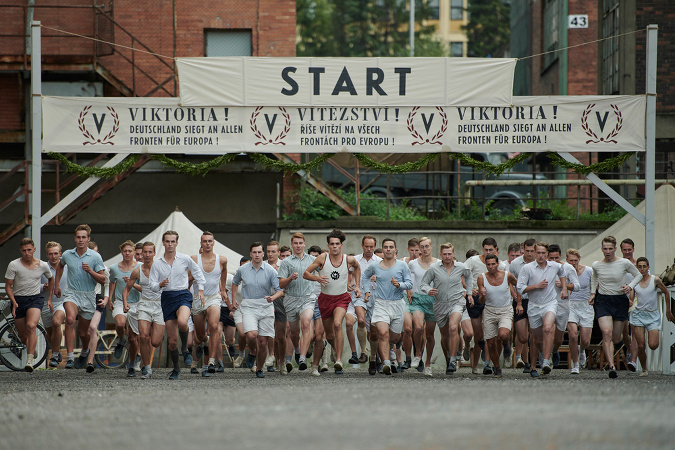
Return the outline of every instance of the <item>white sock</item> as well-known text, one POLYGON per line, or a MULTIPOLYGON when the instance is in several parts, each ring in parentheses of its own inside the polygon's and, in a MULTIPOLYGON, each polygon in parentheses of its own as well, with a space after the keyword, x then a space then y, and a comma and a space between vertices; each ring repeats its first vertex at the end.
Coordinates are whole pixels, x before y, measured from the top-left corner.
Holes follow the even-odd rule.
POLYGON ((215 365, 215 358, 209 358, 208 364, 210 365, 214 364, 212 365, 215 365))
POLYGON ((384 363, 384 365, 391 365, 391 361, 389 360, 385 360, 384 363))
POLYGON ((73 352, 69 352, 68 354, 67 352, 67 360, 74 360, 74 354, 73 352))

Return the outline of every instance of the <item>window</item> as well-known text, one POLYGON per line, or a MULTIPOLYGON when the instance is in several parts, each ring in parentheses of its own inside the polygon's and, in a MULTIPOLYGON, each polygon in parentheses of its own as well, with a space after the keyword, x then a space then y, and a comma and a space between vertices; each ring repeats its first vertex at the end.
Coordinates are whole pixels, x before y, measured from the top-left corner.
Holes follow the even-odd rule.
MULTIPOLYGON (((602 43, 602 94, 606 95, 610 95, 619 93, 619 37, 605 40, 602 43)), ((603 10, 602 37, 606 38, 619 35, 619 0, 603 0, 603 10)))
MULTIPOLYGON (((550 52, 559 49, 559 0, 546 0, 545 2, 543 30, 543 52, 550 52)), ((545 70, 558 59, 558 52, 551 53, 547 53, 543 55, 543 64, 542 69, 545 70)))
POLYGON ((210 29, 204 31, 205 50, 204 52, 205 56, 252 56, 252 34, 251 30, 224 30, 220 29, 216 30, 210 29))
POLYGON ((461 57, 464 55, 463 50, 463 46, 464 48, 463 42, 451 42, 450 45, 450 56, 455 57, 461 57))
POLYGON ((429 19, 434 20, 438 20, 439 18, 439 0, 427 0, 427 6, 429 10, 429 19))
POLYGON ((451 0, 451 20, 462 20, 463 18, 464 7, 463 6, 463 0, 451 0))

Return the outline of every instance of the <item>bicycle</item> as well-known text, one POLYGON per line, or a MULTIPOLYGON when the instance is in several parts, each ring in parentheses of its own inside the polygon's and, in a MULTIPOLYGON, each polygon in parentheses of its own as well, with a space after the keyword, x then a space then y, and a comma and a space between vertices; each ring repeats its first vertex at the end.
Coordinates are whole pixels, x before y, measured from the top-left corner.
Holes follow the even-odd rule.
POLYGON ((117 334, 115 330, 97 330, 98 340, 97 349, 94 356, 95 359, 98 364, 103 367, 113 369, 126 367, 129 357, 129 353, 127 345, 123 349, 122 355, 120 358, 116 358, 114 352, 117 342, 117 334))
MULTIPOLYGON (((0 336, 0 360, 5 366, 14 371, 24 371, 27 358, 26 346, 21 340, 17 329, 15 325, 15 321, 11 314, 8 315, 5 311, 11 304, 11 300, 0 300, 0 336)), ((34 357, 34 367, 39 367, 46 359, 49 348, 46 332, 42 324, 38 323, 36 328, 37 342, 34 357)))

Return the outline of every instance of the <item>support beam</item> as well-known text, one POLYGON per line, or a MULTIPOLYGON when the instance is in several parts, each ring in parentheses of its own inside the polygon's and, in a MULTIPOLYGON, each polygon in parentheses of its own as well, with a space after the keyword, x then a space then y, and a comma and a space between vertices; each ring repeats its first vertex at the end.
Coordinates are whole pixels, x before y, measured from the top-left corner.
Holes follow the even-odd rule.
POLYGON ((41 71, 41 25, 39 21, 31 21, 31 65, 30 69, 31 77, 31 146, 30 185, 30 202, 31 224, 30 233, 36 247, 35 258, 40 258, 42 246, 41 242, 42 214, 41 196, 42 192, 42 160, 41 156, 42 146, 41 71))
MULTIPOLYGON (((590 173, 585 177, 592 182, 609 197, 630 214, 643 225, 645 224, 645 216, 619 194, 615 191, 595 174, 594 173, 590 173)), ((567 152, 559 152, 560 156, 567 161, 576 164, 581 164, 574 156, 567 152)), ((654 189, 654 179, 652 179, 652 189, 654 189)), ((648 184, 645 188, 649 188, 648 184)))
POLYGON ((645 254, 651 265, 655 263, 655 148, 656 120, 656 90, 658 25, 651 24, 647 27, 646 46, 646 125, 645 133, 646 137, 645 174, 646 185, 645 190, 645 254))
MULTIPOLYGON (((76 200, 96 183, 101 179, 98 177, 90 177, 83 182, 41 217, 41 222, 44 224, 48 223, 53 218, 76 200)), ((126 158, 129 154, 117 154, 101 167, 105 168, 115 166, 126 158)))

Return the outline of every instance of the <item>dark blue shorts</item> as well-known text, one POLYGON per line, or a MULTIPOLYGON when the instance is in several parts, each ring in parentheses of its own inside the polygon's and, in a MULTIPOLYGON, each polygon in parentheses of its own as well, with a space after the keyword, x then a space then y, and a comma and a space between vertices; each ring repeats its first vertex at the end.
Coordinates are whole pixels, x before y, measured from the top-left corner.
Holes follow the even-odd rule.
POLYGON ((600 318, 606 316, 611 316, 614 321, 627 321, 629 318, 629 302, 628 298, 625 294, 617 295, 610 295, 596 294, 594 301, 595 317, 600 318))
POLYGON ((514 315, 514 323, 524 319, 528 319, 527 310, 529 301, 527 298, 523 298, 522 301, 523 313, 521 314, 517 314, 515 313, 517 305, 516 301, 514 300, 512 304, 513 305, 514 315))
POLYGON ((220 313, 220 322, 222 322, 224 326, 226 326, 235 327, 236 325, 233 318, 230 316, 230 312, 229 308, 225 306, 221 306, 220 313))
POLYGON ((180 291, 163 291, 161 294, 161 304, 164 321, 173 320, 177 320, 177 311, 182 306, 186 306, 191 309, 193 298, 193 294, 188 290, 184 290, 180 291))
POLYGON ((474 306, 469 306, 469 301, 467 296, 466 305, 467 313, 471 319, 475 319, 480 318, 483 312, 485 305, 479 302, 479 296, 473 296, 474 306))
POLYGON ((44 299, 42 295, 38 294, 39 295, 27 296, 16 296, 15 294, 15 299, 18 305, 18 306, 15 312, 16 316, 14 317, 17 319, 25 318, 28 309, 35 308, 42 310, 44 303, 44 299))
POLYGON ((318 306, 318 302, 315 302, 313 317, 313 320, 321 320, 321 314, 318 306))

